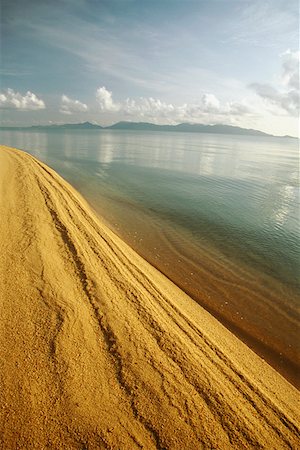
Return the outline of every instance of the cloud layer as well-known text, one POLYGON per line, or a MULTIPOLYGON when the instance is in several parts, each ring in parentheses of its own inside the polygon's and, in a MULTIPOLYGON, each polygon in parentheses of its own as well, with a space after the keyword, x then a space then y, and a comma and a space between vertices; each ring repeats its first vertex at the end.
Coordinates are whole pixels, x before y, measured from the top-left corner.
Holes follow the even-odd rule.
POLYGON ((269 84, 253 83, 250 86, 265 102, 274 107, 273 113, 276 114, 285 111, 290 115, 296 117, 299 113, 299 104, 300 100, 299 89, 299 59, 300 51, 294 52, 288 50, 281 55, 283 59, 282 66, 282 74, 280 82, 280 88, 278 89, 269 84))
POLYGON ((299 66, 300 52, 298 51, 293 52, 289 49, 280 56, 283 58, 282 71, 283 71, 282 78, 282 83, 291 89, 299 90, 299 66))
POLYGON ((60 112, 64 114, 70 115, 74 113, 82 112, 86 112, 88 110, 88 106, 84 103, 80 102, 79 100, 75 100, 71 99, 65 95, 62 95, 61 99, 60 112))
POLYGON ((5 91, 0 93, 0 109, 15 109, 19 110, 24 111, 36 110, 45 109, 45 104, 43 100, 39 98, 33 93, 28 90, 24 96, 18 92, 16 92, 12 89, 9 88, 5 91))
POLYGON ((155 122, 174 123, 182 121, 196 122, 200 120, 206 123, 221 122, 226 118, 227 122, 230 116, 244 115, 248 115, 252 113, 252 109, 247 104, 239 102, 229 102, 222 104, 218 98, 214 94, 208 93, 203 94, 198 102, 194 104, 189 104, 185 103, 180 105, 165 102, 159 99, 141 97, 137 99, 128 98, 123 102, 115 102, 111 91, 108 91, 104 86, 97 89, 96 98, 102 112, 118 112, 131 118, 146 120, 150 120, 155 122))

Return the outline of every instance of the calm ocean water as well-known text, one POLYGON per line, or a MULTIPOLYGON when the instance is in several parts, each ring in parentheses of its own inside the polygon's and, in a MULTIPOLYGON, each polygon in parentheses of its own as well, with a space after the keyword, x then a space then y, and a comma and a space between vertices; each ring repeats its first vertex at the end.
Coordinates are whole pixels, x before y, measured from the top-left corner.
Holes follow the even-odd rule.
POLYGON ((81 131, 7 131, 1 130, 0 143, 26 150, 52 167, 78 189, 110 226, 136 250, 213 314, 292 382, 298 384, 300 346, 299 339, 299 266, 300 262, 299 229, 299 167, 298 144, 295 139, 180 133, 95 130, 81 131))
POLYGON ((199 134, 110 131, 61 131, 44 132, 22 131, 1 131, 1 143, 27 150, 51 166, 66 178, 95 204, 98 197, 108 199, 112 209, 106 213, 113 223, 123 219, 117 209, 122 201, 122 217, 126 221, 126 203, 128 207, 128 214, 139 214, 141 210, 149 212, 153 221, 185 230, 196 241, 206 241, 218 247, 224 254, 259 267, 272 276, 294 287, 298 285, 300 256, 299 251, 299 166, 297 141, 292 139, 199 134))

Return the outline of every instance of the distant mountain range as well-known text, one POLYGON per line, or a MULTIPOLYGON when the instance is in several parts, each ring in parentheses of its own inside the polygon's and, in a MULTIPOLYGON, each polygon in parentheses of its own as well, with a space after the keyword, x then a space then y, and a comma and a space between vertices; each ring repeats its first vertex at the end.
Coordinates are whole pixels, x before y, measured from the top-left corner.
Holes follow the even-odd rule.
POLYGON ((100 129, 104 128, 99 125, 96 125, 89 122, 83 122, 85 123, 69 124, 65 124, 57 125, 59 124, 45 125, 41 125, 28 127, 28 128, 33 129, 85 129, 83 130, 90 129, 100 129))
MULTIPOLYGON (((216 134, 242 135, 259 136, 275 136, 253 129, 247 129, 239 127, 219 124, 217 125, 209 125, 197 124, 183 123, 176 125, 160 125, 144 122, 130 122, 122 121, 124 122, 119 122, 110 126, 104 127, 88 122, 73 124, 64 124, 40 125, 28 127, 0 127, 0 129, 11 130, 81 130, 122 130, 145 131, 157 131, 180 132, 207 133, 216 134)), ((280 136, 283 137, 292 137, 290 136, 280 136)))
POLYGON ((162 131, 185 132, 205 133, 220 134, 232 134, 262 136, 269 136, 271 135, 255 130, 225 125, 211 125, 195 124, 183 123, 176 125, 158 125, 150 123, 140 122, 137 123, 133 122, 119 122, 107 128, 111 129, 124 130, 132 130, 155 131, 162 131))

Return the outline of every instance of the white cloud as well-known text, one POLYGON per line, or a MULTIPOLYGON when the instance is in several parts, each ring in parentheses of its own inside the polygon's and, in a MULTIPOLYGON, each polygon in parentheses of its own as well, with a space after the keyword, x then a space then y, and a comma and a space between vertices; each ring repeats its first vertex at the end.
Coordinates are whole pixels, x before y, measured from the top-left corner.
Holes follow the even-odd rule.
POLYGON ((275 114, 282 114, 282 110, 293 116, 297 116, 299 113, 300 96, 299 91, 299 59, 300 51, 294 52, 288 50, 281 55, 283 59, 282 66, 282 72, 280 88, 278 89, 269 84, 253 83, 250 86, 263 100, 274 107, 273 112, 275 114))
POLYGON ((45 109, 45 104, 43 100, 39 98, 33 93, 29 91, 23 96, 18 92, 16 92, 12 89, 8 88, 8 89, 0 94, 0 109, 15 109, 24 111, 45 109))
POLYGON ((217 123, 235 121, 237 116, 243 116, 252 114, 253 110, 245 103, 233 102, 221 104, 220 100, 213 94, 209 93, 204 93, 198 102, 194 104, 185 103, 180 105, 165 102, 159 99, 151 97, 141 97, 137 99, 128 98, 123 102, 117 103, 113 101, 112 92, 108 91, 104 86, 97 90, 97 100, 103 112, 117 112, 125 116, 129 116, 131 120, 150 120, 155 123, 176 123, 185 121, 190 122, 217 123))
POLYGON ((253 83, 251 86, 259 96, 265 100, 266 102, 275 107, 272 111, 275 115, 278 114, 282 114, 282 110, 283 110, 292 116, 297 116, 299 112, 299 102, 300 98, 299 94, 299 90, 294 89, 284 92, 278 90, 271 86, 267 84, 253 83))
POLYGON ((99 104, 102 111, 106 111, 111 112, 118 111, 120 110, 120 106, 119 104, 114 102, 112 98, 112 92, 108 91, 104 86, 102 87, 97 89, 96 96, 96 98, 99 104))
POLYGON ((163 118, 167 121, 176 122, 185 120, 193 122, 201 120, 210 123, 223 121, 226 116, 235 115, 237 114, 244 115, 251 113, 251 108, 241 103, 235 102, 222 104, 214 94, 204 93, 199 102, 194 104, 189 104, 185 103, 181 105, 176 105, 164 102, 158 99, 148 98, 140 98, 138 101, 127 99, 123 108, 125 112, 130 115, 140 115, 146 118, 154 118, 158 121, 163 118))
POLYGON ((147 98, 142 97, 137 100, 132 99, 128 98, 124 104, 122 104, 122 109, 126 114, 131 115, 140 115, 141 117, 148 116, 148 117, 165 116, 174 112, 175 108, 172 104, 168 104, 158 99, 155 99, 151 97, 147 98))
POLYGON ((220 108, 220 102, 216 97, 215 95, 211 94, 204 94, 201 99, 201 102, 203 111, 208 112, 219 112, 220 108))
POLYGON ((254 114, 256 112, 252 104, 250 107, 249 101, 243 100, 245 101, 239 102, 230 102, 226 104, 226 106, 228 113, 234 116, 242 116, 254 114))
POLYGON ((289 49, 280 56, 283 58, 282 70, 283 69, 282 80, 282 84, 292 89, 299 89, 299 66, 300 52, 298 51, 293 52, 289 49))
POLYGON ((88 110, 88 106, 78 100, 75 100, 71 99, 65 95, 62 95, 61 101, 60 112, 69 115, 80 112, 85 112, 88 110))

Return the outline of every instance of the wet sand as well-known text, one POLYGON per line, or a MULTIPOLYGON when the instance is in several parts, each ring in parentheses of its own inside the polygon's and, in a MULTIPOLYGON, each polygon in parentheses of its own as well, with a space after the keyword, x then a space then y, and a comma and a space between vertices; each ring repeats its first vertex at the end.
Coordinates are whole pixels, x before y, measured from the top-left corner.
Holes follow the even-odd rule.
POLYGON ((99 215, 107 218, 107 223, 114 231, 143 257, 165 275, 198 303, 212 314, 244 342, 299 389, 300 383, 300 342, 299 338, 300 328, 299 292, 257 269, 225 256, 221 251, 204 241, 201 245, 183 229, 171 228, 165 221, 163 224, 142 209, 138 210, 135 204, 121 202, 110 205, 107 198, 88 196, 90 201, 99 215))
POLYGON ((122 241, 97 217, 79 194, 52 170, 26 153, 0 146, 0 294, 1 308, 0 327, 1 371, 0 394, 1 400, 0 443, 1 448, 112 449, 156 448, 161 449, 211 449, 296 448, 299 443, 299 393, 294 387, 193 300, 122 241))

